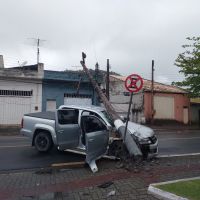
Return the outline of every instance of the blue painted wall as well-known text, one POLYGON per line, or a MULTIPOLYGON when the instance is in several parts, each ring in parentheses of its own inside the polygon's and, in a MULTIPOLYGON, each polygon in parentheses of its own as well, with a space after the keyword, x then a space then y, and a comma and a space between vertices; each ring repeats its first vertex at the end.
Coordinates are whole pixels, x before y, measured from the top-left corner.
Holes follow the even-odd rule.
MULTIPOLYGON (((77 92, 77 86, 80 79, 80 74, 76 72, 77 73, 51 71, 46 71, 45 69, 44 73, 44 77, 42 87, 42 111, 46 111, 46 102, 48 99, 51 100, 56 100, 56 105, 58 109, 59 106, 64 104, 64 95, 65 93, 69 94, 73 94, 77 92)), ((91 95, 92 97, 92 104, 95 105, 99 105, 99 103, 96 92, 94 92, 93 88, 87 77, 81 74, 82 80, 80 85, 79 94, 87 95, 91 95)))

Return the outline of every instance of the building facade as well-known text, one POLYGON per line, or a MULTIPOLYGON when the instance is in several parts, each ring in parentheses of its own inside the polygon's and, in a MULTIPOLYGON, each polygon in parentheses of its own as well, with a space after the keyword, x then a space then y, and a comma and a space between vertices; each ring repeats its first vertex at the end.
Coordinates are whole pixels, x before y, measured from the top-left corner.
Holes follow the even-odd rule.
POLYGON ((21 123, 22 118, 25 113, 36 112, 41 111, 42 107, 42 88, 43 68, 43 64, 27 66, 22 67, 8 68, 0 68, 0 114, 1 112, 0 119, 0 126, 9 125, 17 125, 21 123))
MULTIPOLYGON (((139 92, 134 94, 133 97, 131 113, 130 120, 140 123, 147 123, 153 120, 170 120, 175 121, 186 124, 190 121, 190 102, 186 91, 182 89, 177 87, 155 82, 154 85, 153 96, 152 94, 151 85, 151 81, 145 79, 144 82, 143 89, 139 92)), ((126 90, 124 86, 124 82, 126 77, 110 75, 110 98, 112 103, 114 107, 119 107, 118 110, 123 109, 123 115, 127 116, 126 115, 128 110, 128 105, 130 98, 130 94, 126 90)))
MULTIPOLYGON (((99 100, 96 93, 93 88, 89 80, 83 71, 54 71, 44 70, 43 64, 25 66, 21 67, 4 68, 3 59, 0 55, 0 122, 0 126, 11 126, 19 125, 24 114, 28 113, 44 111, 50 110, 54 110, 61 105, 99 105, 99 100)), ((94 78, 96 74, 96 71, 92 71, 94 78)))
POLYGON ((64 72, 54 71, 45 70, 44 73, 44 77, 42 87, 42 110, 45 111, 54 110, 60 106, 61 105, 98 105, 98 99, 96 93, 93 88, 90 82, 86 76, 82 71, 68 71, 64 72))

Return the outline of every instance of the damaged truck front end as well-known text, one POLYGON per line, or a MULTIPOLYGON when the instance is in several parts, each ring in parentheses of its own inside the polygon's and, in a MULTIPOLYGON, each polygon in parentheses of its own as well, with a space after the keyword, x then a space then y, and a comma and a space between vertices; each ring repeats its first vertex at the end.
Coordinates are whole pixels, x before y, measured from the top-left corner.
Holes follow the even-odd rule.
POLYGON ((142 152, 144 158, 150 157, 154 157, 157 156, 158 152, 158 140, 154 132, 151 128, 138 124, 137 124, 133 122, 128 122, 128 128, 131 133, 132 137, 135 137, 137 140, 140 146, 140 148, 142 152))

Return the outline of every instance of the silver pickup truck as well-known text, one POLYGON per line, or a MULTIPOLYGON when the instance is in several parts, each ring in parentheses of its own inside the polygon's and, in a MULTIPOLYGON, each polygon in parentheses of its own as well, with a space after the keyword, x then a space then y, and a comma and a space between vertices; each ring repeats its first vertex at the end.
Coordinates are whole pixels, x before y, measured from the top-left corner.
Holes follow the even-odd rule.
MULTIPOLYGON (((104 155, 108 152, 109 144, 116 139, 111 138, 111 133, 113 130, 113 125, 112 121, 107 113, 104 108, 100 107, 93 106, 89 107, 81 106, 64 106, 66 105, 58 107, 60 108, 54 112, 49 111, 47 112, 41 112, 35 113, 25 114, 22 120, 21 134, 29 137, 33 146, 40 152, 47 152, 55 145, 60 150, 75 149, 84 150, 86 154, 86 161, 89 165, 93 172, 98 171, 95 161, 100 157, 104 155)), ((142 152, 145 156, 153 156, 157 155, 158 151, 158 142, 153 130, 147 127, 132 122, 128 122, 128 129, 138 141, 141 148, 142 152)))

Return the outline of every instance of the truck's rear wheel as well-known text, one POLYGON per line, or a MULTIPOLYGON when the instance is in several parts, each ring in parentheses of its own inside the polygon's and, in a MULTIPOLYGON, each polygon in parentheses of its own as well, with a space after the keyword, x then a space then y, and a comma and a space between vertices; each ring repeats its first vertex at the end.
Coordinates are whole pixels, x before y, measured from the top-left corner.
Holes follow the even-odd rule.
POLYGON ((48 152, 52 147, 52 140, 51 136, 47 133, 43 132, 39 132, 35 137, 34 140, 34 144, 36 149, 40 152, 48 152))

